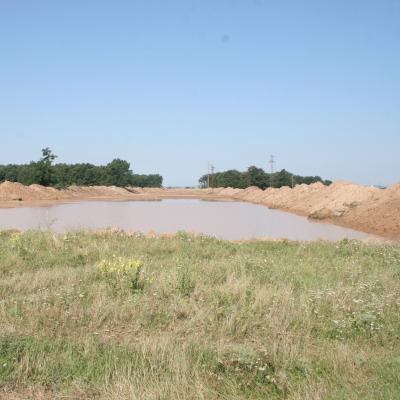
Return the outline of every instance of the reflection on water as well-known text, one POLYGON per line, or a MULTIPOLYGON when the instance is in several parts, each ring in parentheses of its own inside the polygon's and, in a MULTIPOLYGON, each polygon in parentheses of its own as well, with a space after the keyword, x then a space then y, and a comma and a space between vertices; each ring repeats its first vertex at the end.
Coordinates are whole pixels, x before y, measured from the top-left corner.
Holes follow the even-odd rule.
POLYGON ((120 202, 98 201, 64 204, 47 207, 4 209, 0 209, 0 228, 31 229, 47 229, 59 232, 75 229, 92 229, 112 227, 117 227, 125 230, 146 232, 153 231, 160 233, 173 233, 179 231, 185 231, 210 235, 226 239, 279 238, 285 238, 297 240, 312 240, 317 239, 336 240, 344 238, 355 239, 367 238, 367 234, 328 224, 310 222, 306 218, 276 210, 271 210, 263 206, 249 203, 193 200, 180 200, 144 201, 126 201, 120 202))

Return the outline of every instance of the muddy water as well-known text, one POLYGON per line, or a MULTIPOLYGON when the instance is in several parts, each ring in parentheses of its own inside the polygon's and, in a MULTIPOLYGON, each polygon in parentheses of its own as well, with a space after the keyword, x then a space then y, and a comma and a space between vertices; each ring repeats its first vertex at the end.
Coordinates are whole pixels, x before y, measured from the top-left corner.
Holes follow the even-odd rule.
POLYGON ((160 201, 126 201, 120 202, 98 201, 64 204, 46 207, 4 209, 0 209, 0 229, 13 228, 22 230, 33 229, 47 229, 59 232, 75 229, 94 229, 112 227, 117 227, 125 230, 146 232, 153 231, 160 233, 171 233, 182 231, 207 234, 226 239, 277 238, 286 238, 296 240, 313 240, 317 239, 336 240, 344 238, 355 239, 368 238, 367 234, 328 224, 310 222, 307 218, 280 211, 271 210, 263 206, 249 203, 193 200, 164 200, 160 201))

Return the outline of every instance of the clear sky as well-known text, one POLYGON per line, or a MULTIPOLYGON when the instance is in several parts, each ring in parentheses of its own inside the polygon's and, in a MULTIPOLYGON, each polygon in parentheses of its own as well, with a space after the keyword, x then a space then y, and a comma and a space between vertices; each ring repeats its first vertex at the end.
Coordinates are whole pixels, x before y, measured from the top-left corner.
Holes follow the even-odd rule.
POLYGON ((196 185, 199 176, 206 172, 208 160, 218 169, 246 169, 250 164, 266 168, 269 155, 275 154, 276 168, 335 180, 342 179, 368 184, 391 184, 400 180, 400 0, 180 0, 0 0, 0 164, 28 162, 39 158, 41 148, 49 146, 59 157, 59 162, 80 162, 105 163, 116 157, 128 160, 136 173, 161 173, 166 185, 196 185))

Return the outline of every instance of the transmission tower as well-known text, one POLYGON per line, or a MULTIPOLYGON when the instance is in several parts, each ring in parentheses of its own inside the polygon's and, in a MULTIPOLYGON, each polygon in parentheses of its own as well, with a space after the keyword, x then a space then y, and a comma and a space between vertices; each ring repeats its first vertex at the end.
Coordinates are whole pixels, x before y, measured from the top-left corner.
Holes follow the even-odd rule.
POLYGON ((270 178, 270 186, 273 187, 273 180, 274 168, 275 158, 274 160, 274 155, 271 155, 270 158, 269 162, 270 166, 270 173, 271 171, 270 178))
POLYGON ((271 154, 270 159, 269 161, 271 174, 275 173, 274 172, 274 164, 275 162, 274 155, 272 155, 271 154))

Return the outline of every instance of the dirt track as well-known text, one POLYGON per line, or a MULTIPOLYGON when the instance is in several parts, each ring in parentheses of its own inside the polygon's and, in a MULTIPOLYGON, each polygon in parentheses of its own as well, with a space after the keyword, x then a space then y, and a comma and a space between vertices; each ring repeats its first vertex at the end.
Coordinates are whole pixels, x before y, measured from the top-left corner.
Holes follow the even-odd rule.
POLYGON ((307 185, 298 185, 293 188, 285 187, 278 189, 271 188, 264 191, 255 187, 244 189, 221 188, 209 189, 186 189, 126 188, 97 186, 93 187, 78 187, 74 186, 61 190, 36 185, 26 186, 18 183, 4 182, 0 184, 0 207, 40 206, 64 202, 87 200, 154 200, 166 198, 196 198, 213 200, 231 200, 251 202, 265 205, 269 207, 287 211, 306 216, 310 218, 328 222, 366 232, 393 238, 400 238, 400 183, 387 189, 378 189, 339 181, 328 187, 318 183, 307 185))

